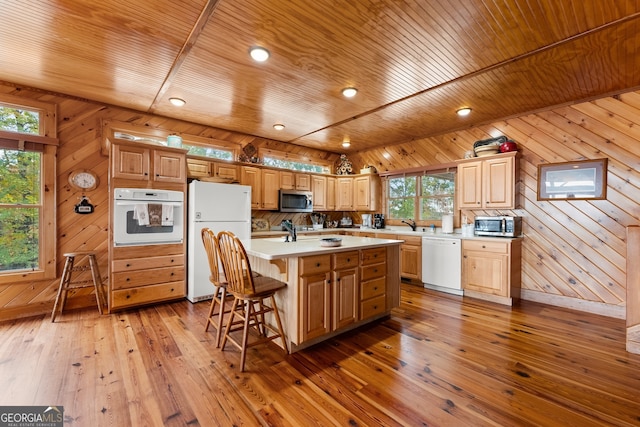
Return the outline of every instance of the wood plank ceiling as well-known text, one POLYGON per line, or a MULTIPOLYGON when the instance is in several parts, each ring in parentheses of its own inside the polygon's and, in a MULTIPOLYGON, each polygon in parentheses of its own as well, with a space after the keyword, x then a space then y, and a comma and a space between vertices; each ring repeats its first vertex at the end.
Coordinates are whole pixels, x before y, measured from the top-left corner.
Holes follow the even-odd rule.
POLYGON ((358 151, 433 136, 563 104, 627 91, 640 85, 640 1, 636 0, 481 0, 452 2, 448 0, 364 0, 360 1, 316 0, 277 1, 189 0, 177 2, 170 0, 42 0, 35 2, 0 0, 3 18, 0 27, 0 80, 280 141, 336 152, 358 151), (272 53, 267 63, 255 63, 248 57, 249 46, 262 45, 272 53), (355 98, 345 99, 340 90, 350 85, 360 89, 355 98), (455 115, 456 109, 466 106, 474 108, 472 114, 463 119, 455 115), (180 109, 167 102, 170 97, 181 97, 188 103, 180 109), (353 142, 347 151, 340 145, 346 136, 353 142), (273 130, 274 123, 286 124, 283 131, 273 130))

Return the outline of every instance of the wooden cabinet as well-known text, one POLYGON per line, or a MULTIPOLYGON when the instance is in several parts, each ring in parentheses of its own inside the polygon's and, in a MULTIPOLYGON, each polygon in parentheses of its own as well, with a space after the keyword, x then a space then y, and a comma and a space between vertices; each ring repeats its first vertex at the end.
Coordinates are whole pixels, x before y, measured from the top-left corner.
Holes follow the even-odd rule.
POLYGON ((358 281, 359 251, 352 251, 332 255, 334 268, 331 287, 332 295, 332 330, 338 329, 358 321, 358 281))
POLYGON ((291 190, 295 189, 295 180, 294 173, 290 171, 281 171, 280 176, 280 188, 282 189, 291 190))
POLYGON ((300 341, 303 342, 323 335, 330 332, 331 328, 331 288, 329 285, 331 278, 331 254, 317 255, 299 258, 300 278, 301 317, 300 322, 300 341))
POLYGON ((361 251, 360 276, 360 320, 385 312, 386 308, 386 247, 367 249, 361 251))
POLYGON ((343 211, 353 211, 353 177, 338 177, 336 181, 336 210, 343 211))
POLYGON ((374 211, 379 209, 381 202, 381 185, 379 175, 369 174, 357 176, 353 179, 353 203, 355 211, 374 211))
POLYGON ((195 159, 187 158, 187 178, 203 178, 212 176, 212 171, 211 173, 212 166, 211 162, 204 160, 195 159))
POLYGON ((326 177, 314 175, 311 178, 312 190, 313 210, 327 210, 327 181, 326 177))
POLYGON ((280 176, 280 172, 278 171, 267 169, 262 169, 262 187, 260 190, 262 191, 261 200, 261 208, 267 210, 277 210, 279 206, 279 194, 280 176))
POLYGON ((186 154, 184 150, 176 149, 158 149, 140 144, 133 145, 113 142, 112 147, 111 156, 112 178, 139 181, 149 181, 169 183, 186 183, 186 154))
POLYGON ((211 162, 212 171, 211 172, 212 176, 223 179, 228 180, 231 182, 238 182, 240 177, 239 176, 238 166, 233 164, 221 162, 211 162))
POLYGON ((147 246, 112 248, 112 258, 109 281, 109 311, 153 303, 183 298, 186 294, 186 283, 184 247, 181 243, 176 245, 161 245, 147 246), (164 254, 158 256, 158 252, 164 254))
POLYGON ((247 185, 252 188, 251 195, 251 205, 252 209, 261 209, 262 205, 262 176, 261 169, 257 167, 249 166, 241 166, 241 176, 240 181, 242 185, 247 185))
POLYGON ((517 152, 510 152, 485 158, 467 159, 459 161, 457 174, 458 178, 458 207, 462 209, 478 209, 489 208, 512 209, 516 208, 516 181, 517 177, 516 164, 517 152))
POLYGON ((521 239, 509 240, 490 239, 482 240, 468 240, 464 239, 462 244, 463 256, 462 276, 464 295, 486 299, 505 304, 512 305, 512 298, 519 298, 521 254, 521 239))
POLYGON ((422 240, 420 236, 415 236, 399 235, 398 238, 405 241, 400 247, 401 261, 401 277, 421 281, 422 279, 421 275, 422 259, 422 240))
POLYGON ((239 177, 238 166, 231 163, 221 162, 217 162, 199 159, 187 158, 187 178, 203 178, 214 177, 231 182, 239 182, 239 177))
POLYGON ((332 211, 336 210, 336 177, 326 177, 326 208, 328 211, 332 211))

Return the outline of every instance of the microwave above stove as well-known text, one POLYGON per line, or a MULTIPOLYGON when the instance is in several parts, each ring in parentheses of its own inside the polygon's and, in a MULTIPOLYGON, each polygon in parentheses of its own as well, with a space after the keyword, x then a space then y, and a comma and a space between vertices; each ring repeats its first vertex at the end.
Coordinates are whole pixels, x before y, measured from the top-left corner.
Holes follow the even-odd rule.
POLYGON ((522 218, 514 216, 475 216, 474 230, 474 234, 480 236, 509 237, 517 237, 521 235, 522 231, 522 218))

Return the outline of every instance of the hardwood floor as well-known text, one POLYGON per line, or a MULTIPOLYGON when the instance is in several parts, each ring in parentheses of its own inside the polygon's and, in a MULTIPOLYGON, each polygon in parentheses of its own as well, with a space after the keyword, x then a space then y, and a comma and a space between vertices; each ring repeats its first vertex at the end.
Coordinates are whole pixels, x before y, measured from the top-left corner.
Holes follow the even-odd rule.
POLYGON ((43 317, 0 323, 0 405, 64 405, 65 426, 219 426, 241 425, 308 426, 312 425, 387 426, 556 426, 625 426, 640 425, 640 356, 624 352, 624 321, 526 302, 512 308, 434 292, 403 283, 401 306, 388 318, 289 356, 272 343, 248 351, 245 374, 238 371, 239 352, 229 347, 223 352, 215 348, 215 331, 204 332, 208 302, 193 305, 185 301, 100 317, 96 309, 62 313, 55 324, 43 317))

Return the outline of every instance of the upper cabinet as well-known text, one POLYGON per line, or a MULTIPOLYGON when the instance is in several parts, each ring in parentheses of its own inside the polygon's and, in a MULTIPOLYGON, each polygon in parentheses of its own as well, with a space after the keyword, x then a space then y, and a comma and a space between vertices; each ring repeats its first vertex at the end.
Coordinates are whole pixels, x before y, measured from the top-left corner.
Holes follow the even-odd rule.
POLYGON ((460 160, 457 173, 458 179, 458 207, 462 209, 516 209, 517 152, 510 152, 484 158, 479 158, 460 160))
POLYGON ((343 211, 350 211, 354 209, 353 200, 353 177, 338 177, 336 180, 336 205, 335 209, 343 211))
POLYGON ((314 210, 327 210, 327 178, 323 176, 313 175, 311 179, 313 198, 313 206, 314 210))
POLYGON ((311 191, 311 174, 289 172, 291 171, 282 171, 280 177, 280 188, 290 190, 311 191))
POLYGON ((278 210, 278 191, 280 187, 280 182, 281 176, 279 171, 268 169, 264 169, 253 166, 241 166, 241 175, 240 180, 241 184, 251 186, 252 190, 251 205, 253 209, 278 210))
POLYGON ((361 175, 354 178, 353 198, 354 198, 353 204, 356 211, 374 211, 379 209, 381 202, 381 184, 378 175, 368 174, 370 175, 361 175))
POLYGON ((140 181, 172 183, 186 184, 186 154, 183 150, 145 146, 138 144, 133 144, 114 142, 112 146, 112 178, 140 181))

